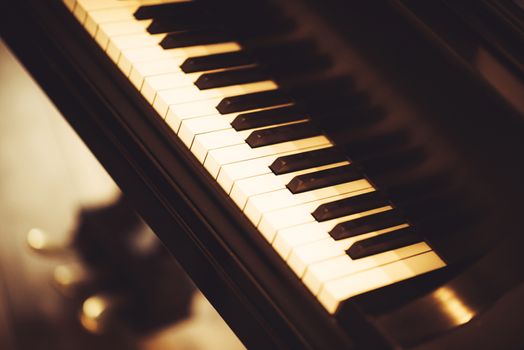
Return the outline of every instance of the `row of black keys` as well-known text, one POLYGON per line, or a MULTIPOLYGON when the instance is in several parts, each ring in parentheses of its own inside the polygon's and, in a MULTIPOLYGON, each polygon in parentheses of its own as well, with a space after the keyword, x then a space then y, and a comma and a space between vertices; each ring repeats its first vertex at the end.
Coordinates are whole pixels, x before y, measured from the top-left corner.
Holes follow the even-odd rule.
MULTIPOLYGON (((271 46, 264 46, 246 51, 235 52, 188 58, 180 67, 186 73, 228 68, 235 68, 225 71, 202 74, 195 84, 201 90, 265 80, 270 78, 268 71, 255 64, 259 63, 254 57, 265 62, 272 72, 276 71, 296 73, 322 66, 327 62, 323 57, 313 55, 314 47, 309 41, 299 41, 271 46)), ((199 5, 184 3, 143 6, 134 14, 137 19, 153 18, 153 22, 147 30, 151 33, 158 33, 176 31, 181 32, 168 34, 161 44, 164 48, 171 48, 216 43, 233 40, 233 36, 224 31, 213 28, 200 28, 194 25, 207 16, 199 16, 199 5)), ((286 187, 293 193, 299 193, 360 179, 364 177, 353 165, 348 165, 294 177, 286 187)), ((316 220, 323 221, 357 213, 388 205, 388 201, 376 192, 362 195, 321 205, 312 214, 316 220)), ((359 258, 394 249, 421 241, 411 228, 405 228, 388 234, 359 241, 348 249, 348 254, 353 258, 359 258)), ((394 209, 336 225, 330 233, 336 239, 342 239, 402 224, 406 221, 394 209)), ((320 131, 308 122, 303 122, 253 131, 245 141, 252 147, 259 147, 319 135, 320 131)), ((284 123, 304 120, 304 113, 294 105, 266 110, 240 114, 231 124, 238 131, 284 123)), ((332 148, 328 148, 279 158, 269 167, 277 175, 342 161, 344 157, 332 148)), ((217 107, 218 111, 223 114, 292 103, 291 98, 279 91, 269 91, 225 98, 217 107)), ((347 81, 340 80, 319 86, 301 87, 293 96, 300 96, 304 100, 317 95, 315 91, 329 91, 328 87, 335 92, 347 86, 347 81)))
MULTIPOLYGON (((363 174, 353 165, 347 165, 297 176, 292 179, 286 187, 294 194, 357 180, 363 178, 363 174)), ((362 212, 389 205, 388 200, 374 192, 321 205, 312 213, 317 221, 323 221, 362 212)), ((403 224, 407 221, 394 209, 384 212, 372 215, 338 224, 330 232, 331 236, 337 240, 352 237, 379 230, 403 224)), ((395 249, 421 241, 420 237, 410 228, 404 228, 388 234, 359 241, 352 245, 348 250, 348 254, 355 259, 395 249)), ((278 158, 269 168, 277 175, 293 172, 342 161, 346 158, 332 147, 319 150, 311 151, 278 158)), ((304 113, 295 106, 286 106, 261 111, 244 113, 237 116, 231 125, 237 130, 244 130, 304 119, 304 113)), ((306 122, 253 131, 245 141, 252 147, 258 147, 317 135, 321 132, 306 122)), ((274 92, 266 92, 239 96, 225 99, 220 103, 219 107, 232 100, 248 101, 255 96, 253 100, 264 95, 270 95, 274 92)), ((243 102, 239 105, 249 105, 249 108, 260 108, 261 104, 255 105, 243 102)), ((272 103, 292 102, 277 99, 272 103)), ((266 101, 272 101, 269 97, 266 101)))
POLYGON ((277 28, 282 33, 289 31, 291 27, 281 28, 273 22, 286 22, 274 9, 263 4, 244 4, 241 9, 243 16, 236 16, 227 12, 223 14, 222 7, 214 8, 213 4, 204 4, 197 2, 152 5, 140 7, 135 13, 136 19, 152 19, 152 23, 147 29, 151 34, 167 33, 166 37, 159 43, 165 49, 221 43, 231 41, 241 41, 246 50, 239 52, 233 52, 188 60, 182 67, 185 73, 223 68, 241 67, 229 71, 205 74, 197 80, 196 85, 202 89, 207 89, 240 84, 268 79, 277 74, 281 79, 292 77, 327 67, 331 63, 327 56, 316 54, 316 45, 307 40, 276 44, 261 44, 260 40, 252 39, 254 28, 259 34, 274 40, 277 28), (235 24, 229 31, 220 28, 220 23, 235 24), (245 12, 252 13, 256 12, 256 17, 246 16, 245 12))
POLYGON ((142 6, 133 15, 138 19, 149 19, 153 21, 146 30, 152 34, 172 33, 163 40, 161 44, 165 48, 212 44, 218 42, 246 39, 248 40, 288 32, 294 28, 293 22, 283 16, 274 6, 262 1, 252 2, 236 1, 234 7, 212 1, 206 2, 195 1, 191 2, 184 2, 142 6), (188 40, 192 43, 187 44, 188 40))

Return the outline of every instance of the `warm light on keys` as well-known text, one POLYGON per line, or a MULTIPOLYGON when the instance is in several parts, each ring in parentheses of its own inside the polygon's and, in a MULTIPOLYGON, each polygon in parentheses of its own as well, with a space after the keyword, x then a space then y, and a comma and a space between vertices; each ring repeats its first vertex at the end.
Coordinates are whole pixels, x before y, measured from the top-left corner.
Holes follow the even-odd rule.
POLYGON ((332 314, 336 311, 340 303, 345 300, 354 296, 408 279, 419 275, 445 266, 445 264, 435 252, 428 252, 358 273, 354 274, 326 283, 321 290, 318 296, 319 301, 323 304, 327 311, 332 314))

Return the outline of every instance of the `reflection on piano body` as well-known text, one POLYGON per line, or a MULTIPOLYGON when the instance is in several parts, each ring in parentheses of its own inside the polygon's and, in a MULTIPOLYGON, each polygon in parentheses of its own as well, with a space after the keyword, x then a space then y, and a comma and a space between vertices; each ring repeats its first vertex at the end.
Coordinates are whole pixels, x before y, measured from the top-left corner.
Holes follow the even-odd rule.
POLYGON ((522 9, 517 1, 432 1, 422 4, 412 1, 304 1, 68 0, 54 4, 36 4, 28 0, 10 10, 12 19, 2 29, 10 45, 131 198, 152 227, 248 346, 291 348, 407 347, 440 348, 523 346, 524 339, 508 327, 524 320, 513 315, 524 306, 520 301, 509 314, 503 303, 513 294, 522 295, 522 272, 518 270, 520 238, 518 216, 523 177, 522 60, 522 9), (493 340, 503 327, 507 336, 493 340), (478 30, 483 20, 493 27, 478 30), (19 23, 32 20, 27 29, 19 23))

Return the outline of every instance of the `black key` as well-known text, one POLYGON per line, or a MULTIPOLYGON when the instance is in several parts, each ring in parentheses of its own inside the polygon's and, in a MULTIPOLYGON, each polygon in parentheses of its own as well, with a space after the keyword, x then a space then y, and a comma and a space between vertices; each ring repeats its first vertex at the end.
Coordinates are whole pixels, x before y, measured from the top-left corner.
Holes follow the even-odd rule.
POLYGON ((310 123, 305 121, 304 123, 300 123, 281 126, 253 131, 245 141, 253 148, 265 146, 283 142, 291 141, 315 136, 320 134, 320 130, 310 123))
POLYGON ((336 218, 354 214, 390 205, 389 201, 382 196, 379 192, 375 191, 367 193, 331 202, 320 205, 312 214, 315 219, 320 222, 336 218))
POLYGON ((269 74, 264 70, 259 67, 250 67, 246 68, 242 68, 212 73, 204 73, 193 83, 201 90, 248 83, 266 80, 270 78, 269 74))
POLYGON ((417 243, 422 242, 422 238, 410 227, 397 230, 373 237, 355 242, 346 252, 353 259, 357 259, 393 250, 411 245, 417 243))
POLYGON ((394 130, 393 131, 383 132, 373 135, 366 135, 366 137, 362 139, 352 139, 348 138, 349 141, 346 147, 351 153, 352 159, 357 159, 362 160, 371 158, 385 152, 391 153, 394 150, 404 147, 411 142, 411 136, 407 130, 394 130))
POLYGON ((226 24, 229 29, 234 32, 236 37, 240 40, 247 43, 261 39, 269 38, 288 33, 295 28, 295 24, 291 19, 278 17, 271 19, 260 14, 257 14, 257 17, 253 17, 241 19, 237 18, 233 21, 226 24))
POLYGON ((359 159, 360 162, 366 170, 366 172, 375 176, 383 178, 390 175, 390 173, 406 171, 419 166, 425 161, 427 160, 428 156, 427 151, 422 147, 417 146, 415 147, 405 148, 401 150, 397 150, 374 156, 368 159, 359 159))
POLYGON ((294 106, 287 106, 285 107, 275 108, 267 110, 245 113, 239 115, 232 121, 231 125, 235 130, 239 131, 282 123, 301 120, 306 118, 303 112, 294 106))
POLYGON ((223 68, 227 68, 251 64, 255 63, 254 59, 245 52, 241 51, 235 51, 237 52, 232 52, 209 55, 204 56, 192 57, 186 59, 180 67, 186 73, 205 71, 223 68))
POLYGON ((400 182, 385 189, 388 197, 394 199, 395 203, 404 203, 417 202, 425 198, 437 195, 448 194, 453 186, 449 175, 442 173, 436 173, 438 174, 427 175, 423 177, 419 175, 414 178, 412 177, 404 177, 400 182))
POLYGON ((291 172, 302 170, 315 167, 334 163, 344 161, 345 157, 340 153, 336 151, 334 147, 330 147, 317 150, 311 151, 285 156, 279 157, 268 167, 277 175, 285 174, 291 172))
POLYGON ((204 9, 199 3, 195 2, 180 2, 178 3, 171 3, 152 5, 147 5, 139 7, 135 12, 134 15, 135 18, 140 20, 145 19, 150 19, 164 17, 180 16, 181 14, 190 15, 196 15, 197 13, 201 13, 204 9))
POLYGON ((176 17, 177 18, 171 17, 154 19, 152 23, 147 27, 147 31, 151 34, 157 34, 173 32, 193 30, 198 29, 209 26, 209 22, 199 18, 185 17, 181 16, 180 18, 176 17))
POLYGON ((290 57, 283 58, 276 62, 271 62, 264 66, 272 73, 272 74, 280 79, 285 78, 294 78, 298 76, 302 77, 305 74, 312 74, 328 67, 333 63, 327 55, 321 55, 315 54, 310 56, 290 57))
POLYGON ((231 41, 232 39, 231 34, 216 28, 205 28, 173 33, 168 34, 159 44, 165 49, 187 47, 192 46, 213 44, 231 41))
POLYGON ((223 114, 238 112, 254 109, 268 107, 290 103, 293 101, 282 92, 278 90, 269 90, 271 91, 266 91, 235 96, 224 98, 216 107, 219 112, 223 114))
POLYGON ((305 53, 310 51, 313 54, 311 42, 295 41, 283 44, 273 45, 268 45, 255 49, 201 56, 188 58, 181 66, 182 70, 187 73, 234 67, 253 64, 259 62, 268 63, 270 68, 274 65, 278 66, 283 57, 311 56, 305 53))
POLYGON ((249 53, 264 63, 276 63, 284 59, 294 59, 298 57, 313 56, 317 50, 316 44, 311 40, 289 40, 283 42, 261 45, 253 47, 252 46, 248 49, 249 53))
POLYGON ((331 186, 360 179, 363 177, 362 175, 354 165, 346 165, 306 174, 295 176, 286 187, 294 194, 331 186))
POLYGON ((356 236, 367 233, 406 223, 406 220, 397 212, 399 211, 393 209, 375 214, 369 215, 356 219, 337 224, 329 233, 333 238, 338 240, 356 236))
MULTIPOLYGON (((353 88, 353 82, 351 78, 346 76, 342 76, 334 78, 317 80, 306 84, 291 88, 288 93, 301 102, 309 103, 311 101, 316 101, 320 99, 322 101, 331 101, 332 96, 336 101, 339 96, 353 88)), ((326 103, 322 106, 325 109, 332 106, 326 103)), ((348 101, 339 101, 339 103, 346 105, 348 101)))

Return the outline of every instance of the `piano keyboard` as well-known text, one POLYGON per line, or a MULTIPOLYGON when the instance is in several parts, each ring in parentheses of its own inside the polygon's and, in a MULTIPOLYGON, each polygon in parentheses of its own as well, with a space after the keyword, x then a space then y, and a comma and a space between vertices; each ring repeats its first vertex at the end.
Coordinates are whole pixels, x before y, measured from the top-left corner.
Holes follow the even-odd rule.
MULTIPOLYGON (((257 64, 235 38, 221 29, 212 30, 217 22, 203 24, 208 16, 196 16, 203 9, 195 3, 169 0, 63 0, 66 6, 116 65, 128 78, 199 161, 329 313, 334 314, 341 303, 354 296, 417 276, 445 266, 444 262, 413 229, 398 210, 370 184, 360 170, 339 153, 329 139, 311 123, 308 117, 257 64)), ((284 61, 284 54, 275 49, 266 51, 284 61)), ((247 30, 243 35, 257 35, 256 31, 247 30)))

